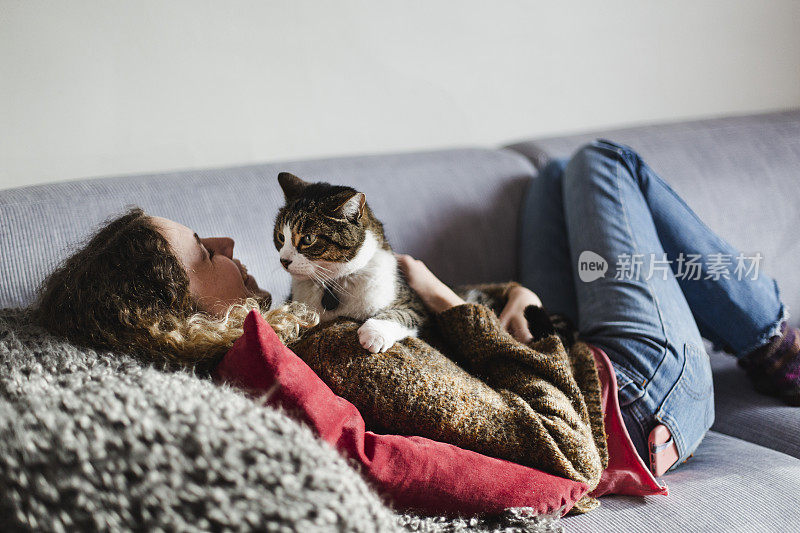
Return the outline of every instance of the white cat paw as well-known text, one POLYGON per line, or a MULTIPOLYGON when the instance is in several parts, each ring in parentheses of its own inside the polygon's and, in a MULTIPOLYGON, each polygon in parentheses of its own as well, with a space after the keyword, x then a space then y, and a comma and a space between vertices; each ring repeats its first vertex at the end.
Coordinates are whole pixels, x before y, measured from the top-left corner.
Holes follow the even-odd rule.
POLYGON ((376 319, 368 319, 358 330, 359 340, 363 348, 373 353, 381 353, 386 351, 399 340, 414 334, 414 332, 403 326, 393 321, 376 319))

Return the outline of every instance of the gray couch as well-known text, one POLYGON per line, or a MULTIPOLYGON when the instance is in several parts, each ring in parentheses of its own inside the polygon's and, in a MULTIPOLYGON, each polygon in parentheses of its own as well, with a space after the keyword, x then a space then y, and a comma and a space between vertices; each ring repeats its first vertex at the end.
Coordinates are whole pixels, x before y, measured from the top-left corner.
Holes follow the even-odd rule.
MULTIPOLYGON (((25 306, 31 301, 37 282, 102 220, 130 205, 137 204, 150 213, 176 219, 204 235, 230 235, 236 240, 236 253, 262 285, 280 299, 288 294, 289 280, 281 269, 270 237, 273 217, 283 200, 275 179, 278 171, 290 171, 308 179, 349 184, 365 192, 373 210, 384 222, 394 249, 422 258, 446 281, 453 284, 517 278, 517 223, 523 192, 547 157, 567 155, 583 142, 602 136, 632 145, 675 187, 711 227, 744 251, 760 251, 765 257, 764 269, 779 280, 784 300, 792 309, 800 309, 800 275, 797 271, 800 248, 796 231, 800 224, 800 111, 652 126, 522 142, 502 149, 478 148, 253 165, 241 167, 86 180, 0 191, 0 307, 25 306)), ((670 489, 669 497, 606 497, 597 511, 563 520, 568 531, 792 531, 800 525, 800 411, 756 394, 730 357, 712 352, 716 393, 716 423, 690 462, 664 478, 670 489)))

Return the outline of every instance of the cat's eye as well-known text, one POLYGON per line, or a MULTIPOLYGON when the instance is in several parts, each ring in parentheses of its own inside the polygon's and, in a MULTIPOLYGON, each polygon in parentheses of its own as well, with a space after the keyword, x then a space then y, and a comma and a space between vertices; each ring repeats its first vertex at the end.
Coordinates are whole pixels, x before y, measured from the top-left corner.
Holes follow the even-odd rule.
POLYGON ((277 236, 277 241, 282 244, 284 242, 285 238, 283 234, 282 233, 278 233, 277 236))
POLYGON ((305 246, 308 246, 314 243, 316 239, 316 235, 312 234, 306 234, 301 238, 300 243, 305 246))

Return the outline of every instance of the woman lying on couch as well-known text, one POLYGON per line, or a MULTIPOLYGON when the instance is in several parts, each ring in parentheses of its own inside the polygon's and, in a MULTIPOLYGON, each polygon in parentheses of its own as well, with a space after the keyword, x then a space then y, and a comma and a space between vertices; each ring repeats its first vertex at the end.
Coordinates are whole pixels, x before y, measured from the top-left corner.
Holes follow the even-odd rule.
MULTIPOLYGON (((436 348, 417 339, 406 339, 386 353, 371 357, 358 345, 357 324, 344 320, 319 328, 312 312, 291 304, 268 312, 270 298, 232 255, 233 241, 226 238, 200 238, 183 225, 134 210, 107 225, 45 281, 34 315, 43 326, 77 343, 138 353, 152 359, 211 373, 241 333, 247 311, 258 309, 283 340, 338 393, 355 403, 366 417, 392 431, 422 435, 540 469, 597 488, 607 465, 636 469, 636 462, 622 455, 627 446, 649 462, 647 439, 654 427, 662 426, 671 432, 674 468, 694 451, 714 419, 710 369, 699 333, 736 353, 760 385, 792 402, 797 400, 798 332, 787 326, 775 283, 764 275, 757 279, 713 278, 678 283, 673 273, 645 280, 635 276, 581 282, 565 269, 554 285, 552 264, 567 245, 574 257, 588 249, 605 258, 668 253, 733 254, 738 253, 703 225, 675 193, 628 148, 600 141, 579 151, 568 163, 554 162, 543 172, 542 183, 553 184, 564 198, 528 198, 529 221, 542 240, 523 246, 548 247, 551 252, 538 255, 525 274, 562 291, 563 301, 547 302, 549 308, 568 308, 570 297, 576 301, 581 341, 566 350, 555 334, 530 341, 524 310, 540 304, 537 295, 519 286, 505 285, 506 305, 499 321, 485 306, 467 304, 416 260, 402 258, 410 283, 436 315, 441 339, 436 348), (622 425, 611 427, 604 392, 618 381, 622 425), (608 354, 617 381, 597 371, 608 354), (541 220, 555 206, 564 209, 541 220)), ((590 509, 596 502, 585 498, 577 510, 590 509)))

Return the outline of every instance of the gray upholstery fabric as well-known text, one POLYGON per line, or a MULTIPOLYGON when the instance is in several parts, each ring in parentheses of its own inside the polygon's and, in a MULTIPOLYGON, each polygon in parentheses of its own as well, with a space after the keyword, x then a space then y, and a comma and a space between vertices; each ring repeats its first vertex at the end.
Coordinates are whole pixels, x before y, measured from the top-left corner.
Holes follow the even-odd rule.
POLYGON ((744 372, 737 366, 736 361, 732 356, 709 349, 713 373, 715 396, 715 417, 714 430, 723 433, 779 451, 800 459, 800 408, 787 406, 770 397, 765 396, 756 392, 744 372))
POLYGON ((800 277, 797 266, 800 255, 800 207, 800 110, 786 112, 601 131, 569 136, 534 140, 513 144, 510 148, 526 155, 540 166, 550 156, 568 156, 581 145, 596 138, 605 138, 628 145, 640 152, 653 169, 675 189, 712 229, 741 250, 748 253, 760 252, 764 255, 763 270, 778 280, 784 302, 794 311, 791 321, 796 325, 800 324, 800 277))
POLYGON ((685 465, 663 477, 669 489, 669 496, 632 497, 612 496, 602 498, 600 508, 587 514, 563 519, 567 530, 575 533, 620 532, 726 532, 762 532, 797 531, 800 514, 798 503, 798 481, 800 477, 800 461, 781 453, 712 431, 707 435, 694 455, 685 465))
POLYGON ((446 282, 457 283, 514 279, 516 271, 517 220, 522 189, 534 170, 529 161, 514 152, 482 149, 463 149, 423 153, 344 158, 290 163, 275 163, 242 167, 78 181, 0 191, 0 307, 27 305, 45 274, 103 220, 134 203, 148 212, 182 222, 203 236, 226 235, 237 240, 236 253, 259 282, 280 301, 288 295, 289 277, 281 268, 272 241, 273 220, 284 198, 275 178, 280 171, 289 171, 312 181, 322 180, 350 185, 366 193, 368 203, 386 225, 389 240, 396 250, 423 258, 446 282))

